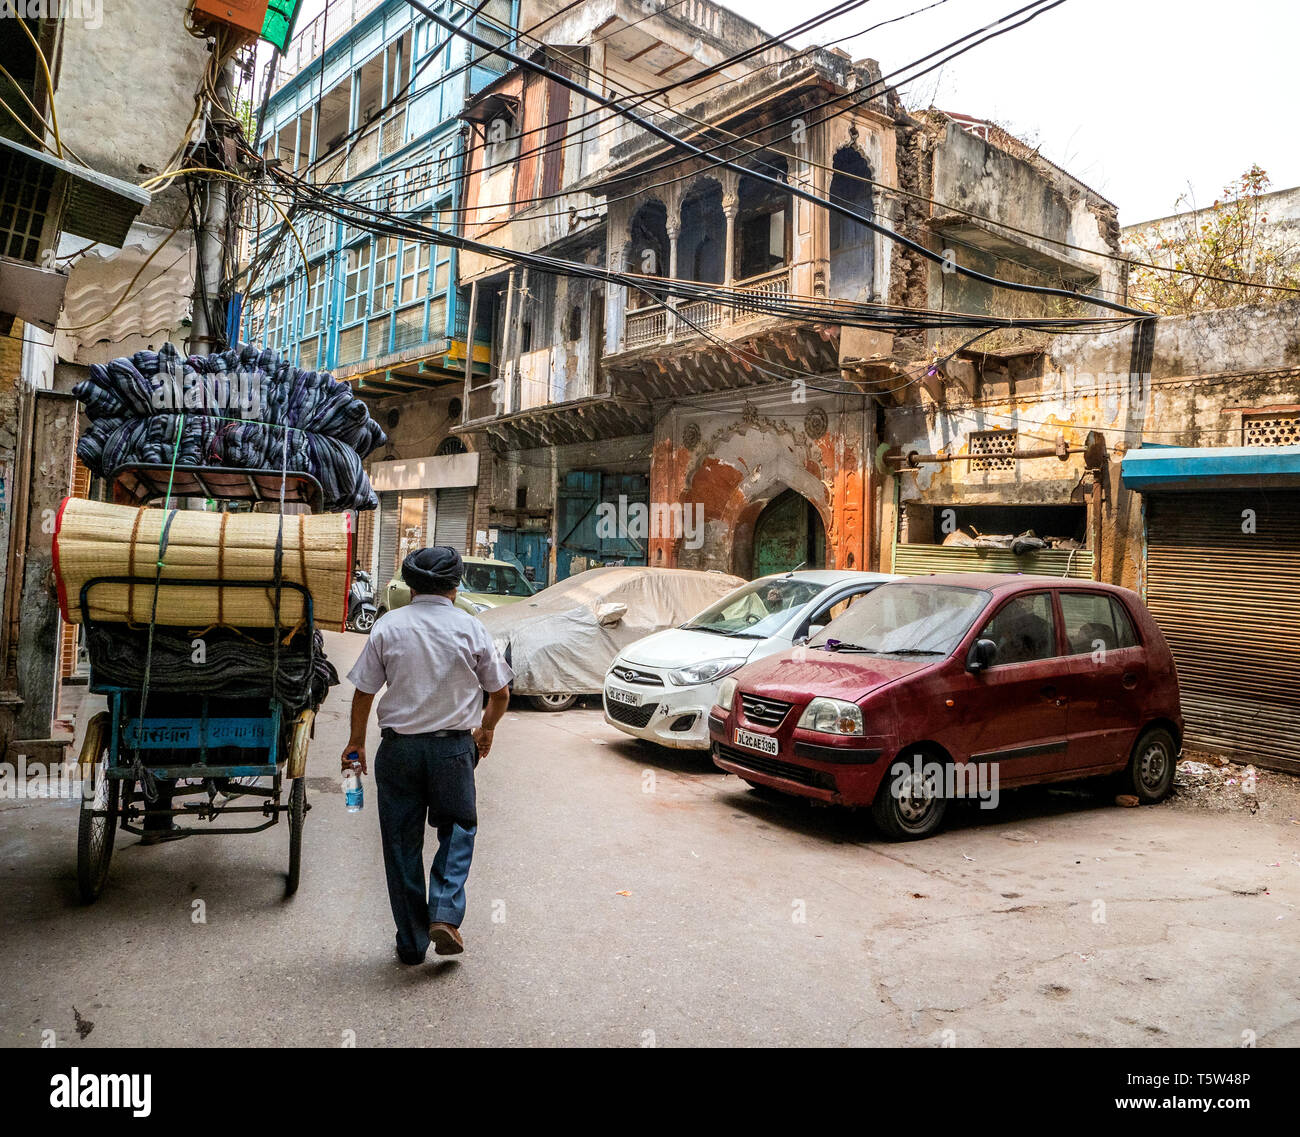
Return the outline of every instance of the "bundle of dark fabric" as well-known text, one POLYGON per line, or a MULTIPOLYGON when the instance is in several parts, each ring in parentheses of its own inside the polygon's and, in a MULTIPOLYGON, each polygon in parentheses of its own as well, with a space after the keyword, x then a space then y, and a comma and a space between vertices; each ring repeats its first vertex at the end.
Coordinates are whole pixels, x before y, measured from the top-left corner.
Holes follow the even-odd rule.
POLYGON ((282 360, 278 354, 247 345, 214 355, 182 357, 170 342, 156 352, 146 351, 90 368, 90 377, 73 388, 92 423, 78 442, 77 455, 92 472, 105 477, 125 463, 171 463, 177 450, 177 465, 220 466, 275 472, 283 468, 312 475, 323 487, 326 510, 374 509, 378 502, 360 461, 388 439, 350 387, 324 372, 303 371, 282 360), (177 438, 178 415, 185 417, 177 438))
MULTIPOLYGON (((149 684, 150 692, 162 695, 207 695, 218 698, 264 698, 276 695, 290 713, 319 707, 330 687, 340 682, 336 671, 324 653, 322 633, 300 634, 279 647, 277 668, 273 641, 267 636, 257 637, 227 629, 209 629, 198 635, 184 629, 158 626, 154 628, 149 684), (202 641, 201 649, 195 646, 196 637, 202 641), (273 670, 279 677, 273 684, 273 670)), ((120 624, 97 623, 86 626, 86 640, 93 684, 139 690, 143 687, 149 639, 148 630, 120 624)))

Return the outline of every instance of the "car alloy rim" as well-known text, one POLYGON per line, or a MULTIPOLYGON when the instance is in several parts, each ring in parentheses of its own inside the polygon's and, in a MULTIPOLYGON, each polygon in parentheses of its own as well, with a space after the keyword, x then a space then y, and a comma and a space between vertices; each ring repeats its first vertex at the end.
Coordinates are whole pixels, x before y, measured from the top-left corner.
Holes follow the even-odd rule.
POLYGON ((1160 788, 1163 783, 1168 767, 1168 755, 1164 743, 1154 742, 1143 751, 1139 766, 1139 777, 1144 787, 1153 790, 1160 788))
POLYGON ((563 694, 549 694, 542 696, 543 701, 550 705, 558 705, 568 700, 570 696, 563 694))

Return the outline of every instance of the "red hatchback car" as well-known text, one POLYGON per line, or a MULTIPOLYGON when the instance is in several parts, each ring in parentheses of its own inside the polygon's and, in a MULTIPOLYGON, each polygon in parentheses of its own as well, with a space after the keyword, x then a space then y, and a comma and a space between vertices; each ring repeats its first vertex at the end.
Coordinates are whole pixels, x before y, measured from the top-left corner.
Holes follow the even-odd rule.
POLYGON ((926 837, 938 829, 951 796, 996 797, 999 789, 1120 772, 1125 789, 1144 803, 1161 800, 1171 788, 1183 728, 1175 664, 1158 626, 1134 592, 1116 586, 1061 578, 990 574, 940 574, 885 583, 861 599, 806 644, 747 666, 724 682, 708 719, 714 762, 751 784, 835 804, 870 807, 881 831, 897 840, 926 837))

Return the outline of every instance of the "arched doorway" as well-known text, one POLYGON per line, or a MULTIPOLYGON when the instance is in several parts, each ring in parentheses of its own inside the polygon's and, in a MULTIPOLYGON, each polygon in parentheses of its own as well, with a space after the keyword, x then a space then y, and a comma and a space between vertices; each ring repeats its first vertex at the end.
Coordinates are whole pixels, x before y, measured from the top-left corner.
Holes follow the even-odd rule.
POLYGON ((768 504, 755 522, 753 567, 755 577, 792 570, 801 565, 806 568, 819 569, 825 567, 826 549, 825 529, 819 513, 809 500, 793 490, 786 490, 768 504))
POLYGON ((634 272, 655 276, 667 276, 669 269, 669 240, 667 232, 667 210, 663 203, 653 199, 643 204, 635 213, 630 224, 630 250, 628 267, 634 272))
POLYGON ((682 200, 680 212, 680 232, 678 240, 677 278, 704 283, 722 283, 725 278, 725 237, 727 225, 722 203, 722 190, 718 182, 710 178, 700 178, 682 200))
MULTIPOLYGON (((837 213, 829 213, 829 293, 832 298, 865 301, 871 299, 873 288, 875 235, 867 225, 837 213)), ((831 201, 869 219, 874 219, 870 165, 853 147, 843 147, 834 155, 829 197, 831 201)))

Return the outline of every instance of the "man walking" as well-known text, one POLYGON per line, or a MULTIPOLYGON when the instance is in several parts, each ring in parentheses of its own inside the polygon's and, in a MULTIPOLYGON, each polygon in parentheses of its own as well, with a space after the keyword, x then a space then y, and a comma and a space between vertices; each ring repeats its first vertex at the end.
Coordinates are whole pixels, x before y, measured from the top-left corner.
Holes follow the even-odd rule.
POLYGON ((367 645, 348 677, 356 688, 352 703, 350 739, 342 757, 346 771, 349 754, 355 752, 366 772, 365 730, 375 694, 387 684, 377 710, 382 739, 376 755, 375 779, 388 890, 396 928, 397 955, 409 966, 423 962, 431 941, 438 955, 460 954, 464 947, 459 928, 466 912, 465 882, 469 872, 477 826, 474 768, 491 750, 494 729, 508 707, 511 673, 480 620, 453 606, 463 569, 461 556, 451 547, 436 546, 411 552, 402 565, 402 576, 412 593, 411 603, 388 613, 373 626, 367 645), (425 822, 436 831, 439 843, 425 887, 423 859, 425 822), (491 695, 484 709, 482 691, 491 695))

